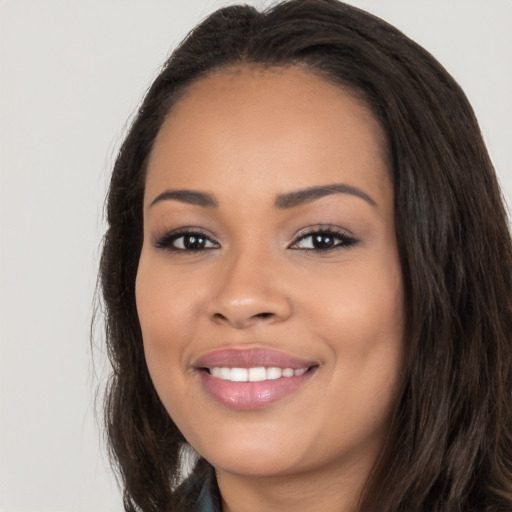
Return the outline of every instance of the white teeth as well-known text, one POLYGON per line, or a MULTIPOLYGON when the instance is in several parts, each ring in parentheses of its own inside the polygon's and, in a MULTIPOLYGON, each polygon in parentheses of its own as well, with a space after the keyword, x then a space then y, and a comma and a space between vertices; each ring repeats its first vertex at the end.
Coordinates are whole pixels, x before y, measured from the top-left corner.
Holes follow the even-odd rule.
POLYGON ((222 367, 216 367, 211 369, 211 375, 226 380, 230 380, 230 368, 222 367))
POLYGON ((231 368, 230 373, 230 378, 229 380, 236 382, 246 382, 248 379, 248 369, 244 368, 231 368))
POLYGON ((266 380, 266 368, 262 367, 257 367, 253 368, 249 368, 248 375, 248 381, 253 382, 266 380))
POLYGON ((282 372, 281 368, 273 367, 271 367, 267 369, 267 379, 272 380, 276 379, 281 378, 282 374, 282 372))
POLYGON ((299 369, 271 367, 267 368, 263 367, 241 368, 218 367, 210 368, 210 374, 214 377, 235 382, 255 382, 267 380, 275 380, 282 377, 286 378, 294 376, 299 376, 305 373, 308 368, 303 368, 299 369))

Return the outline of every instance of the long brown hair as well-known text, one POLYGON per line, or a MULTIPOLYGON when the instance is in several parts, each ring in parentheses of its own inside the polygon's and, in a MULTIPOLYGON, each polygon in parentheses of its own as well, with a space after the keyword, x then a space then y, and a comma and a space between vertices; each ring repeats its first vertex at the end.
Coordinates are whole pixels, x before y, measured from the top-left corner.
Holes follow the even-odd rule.
MULTIPOLYGON (((108 229, 105 236, 99 277, 106 311, 106 343, 113 370, 105 401, 105 417, 109 446, 123 483, 125 510, 151 512, 187 510, 187 504, 179 504, 175 490, 180 481, 180 454, 186 442, 157 397, 145 363, 135 300, 135 279, 142 242, 142 205, 146 161, 164 118, 189 84, 218 69, 245 64, 282 67, 299 64, 325 79, 357 94, 370 108, 387 135, 395 193, 395 222, 406 296, 406 358, 404 383, 385 446, 368 480, 360 507, 362 511, 403 512, 512 511, 512 375, 511 242, 499 186, 472 109, 459 86, 432 56, 392 26, 363 11, 334 0, 288 0, 262 12, 247 6, 230 6, 215 12, 194 29, 173 53, 147 93, 116 160, 107 200, 108 229)), ((200 459, 196 471, 207 465, 200 459)))

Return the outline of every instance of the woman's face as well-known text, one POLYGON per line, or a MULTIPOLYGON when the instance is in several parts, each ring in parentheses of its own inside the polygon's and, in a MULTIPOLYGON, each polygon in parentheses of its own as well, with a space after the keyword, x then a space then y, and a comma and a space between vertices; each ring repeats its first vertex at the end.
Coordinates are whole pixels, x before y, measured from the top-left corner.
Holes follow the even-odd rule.
POLYGON ((260 70, 248 67, 215 73, 191 86, 163 123, 149 161, 144 202, 144 241, 137 275, 136 296, 147 364, 157 392, 170 415, 192 446, 221 472, 247 476, 280 475, 332 469, 368 472, 381 448, 399 385, 403 355, 403 287, 394 226, 393 190, 386 161, 386 145, 381 129, 367 109, 351 95, 300 68, 260 70))

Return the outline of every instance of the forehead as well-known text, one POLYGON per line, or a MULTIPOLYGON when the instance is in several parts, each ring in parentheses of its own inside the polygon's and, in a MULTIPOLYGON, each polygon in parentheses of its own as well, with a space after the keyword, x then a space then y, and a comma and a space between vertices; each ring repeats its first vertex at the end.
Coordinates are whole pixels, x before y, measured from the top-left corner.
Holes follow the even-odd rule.
POLYGON ((156 139, 148 166, 147 188, 148 196, 157 193, 160 187, 211 189, 227 190, 243 183, 247 189, 262 189, 262 176, 269 189, 280 191, 348 180, 352 186, 368 186, 368 180, 373 188, 389 187, 390 182, 386 162, 386 141, 380 126, 368 109, 354 94, 330 83, 311 72, 299 67, 266 69, 244 66, 217 72, 191 85, 167 116, 156 139))

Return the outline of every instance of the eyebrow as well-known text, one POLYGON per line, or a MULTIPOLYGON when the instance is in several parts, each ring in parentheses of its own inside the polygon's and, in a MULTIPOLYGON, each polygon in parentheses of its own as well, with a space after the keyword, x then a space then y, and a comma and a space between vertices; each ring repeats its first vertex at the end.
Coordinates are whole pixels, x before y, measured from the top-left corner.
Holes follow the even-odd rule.
POLYGON ((295 207, 312 202, 326 196, 339 193, 352 195, 364 200, 373 207, 377 207, 377 203, 366 193, 360 189, 346 184, 331 184, 333 185, 315 186, 279 195, 276 199, 275 206, 280 209, 286 209, 295 207))
MULTIPOLYGON (((366 193, 359 188, 344 184, 330 184, 332 185, 315 186, 278 195, 274 204, 277 209, 287 209, 292 208, 312 202, 326 196, 339 193, 352 195, 365 201, 375 208, 378 204, 366 193)), ((218 208, 218 203, 214 196, 210 194, 192 190, 180 189, 178 190, 167 190, 160 194, 151 202, 150 207, 162 201, 173 200, 188 204, 196 205, 205 208, 218 208)))
POLYGON ((167 190, 160 194, 151 202, 150 207, 162 201, 169 200, 173 200, 206 208, 218 208, 218 203, 214 196, 210 194, 191 190, 167 190))

